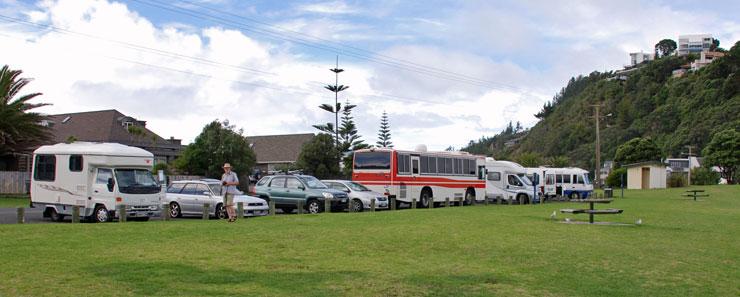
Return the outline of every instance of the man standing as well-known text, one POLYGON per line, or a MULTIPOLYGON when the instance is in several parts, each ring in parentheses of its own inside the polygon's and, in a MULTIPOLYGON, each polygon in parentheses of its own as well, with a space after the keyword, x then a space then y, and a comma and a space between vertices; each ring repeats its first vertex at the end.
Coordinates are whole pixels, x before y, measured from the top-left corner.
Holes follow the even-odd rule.
POLYGON ((239 183, 239 181, 236 173, 231 170, 231 166, 228 162, 223 165, 224 173, 221 178, 224 194, 224 202, 227 213, 229 218, 228 222, 234 222, 236 219, 236 215, 234 207, 234 195, 240 194, 236 187, 239 183))

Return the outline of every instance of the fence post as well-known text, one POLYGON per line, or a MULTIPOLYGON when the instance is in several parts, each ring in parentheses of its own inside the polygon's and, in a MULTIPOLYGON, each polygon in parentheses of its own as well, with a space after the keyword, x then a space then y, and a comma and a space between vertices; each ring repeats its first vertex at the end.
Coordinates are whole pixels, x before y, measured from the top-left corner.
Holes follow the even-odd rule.
POLYGON ((432 197, 430 197, 428 201, 429 201, 428 204, 429 204, 428 207, 429 209, 433 209, 434 207, 434 198, 432 197))
POLYGON ((488 206, 489 204, 489 200, 486 196, 484 199, 484 206, 488 206))
POLYGON ((502 203, 502 198, 497 196, 496 199, 496 203, 497 205, 501 205, 502 203))
POLYGON ((303 214, 304 212, 303 206, 303 202, 304 201, 300 200, 298 202, 298 208, 297 206, 298 214, 303 214))
POLYGON ((396 199, 395 197, 391 197, 389 198, 390 208, 392 210, 396 210, 396 199))
POLYGON ((163 206, 163 213, 162 213, 164 221, 169 221, 171 217, 171 213, 170 204, 168 203, 163 206))
POLYGON ((210 203, 204 203, 203 206, 202 215, 202 219, 204 220, 208 220, 209 218, 209 213, 210 203))
POLYGON ((445 206, 446 208, 450 207, 450 201, 449 197, 446 197, 445 200, 445 206))
POLYGON ((20 224, 24 224, 25 222, 25 208, 23 207, 18 207, 17 210, 17 223, 20 224))
POLYGON ((476 198, 474 197, 472 197, 470 205, 472 206, 476 206, 476 198))
POLYGON ((512 205, 512 198, 509 196, 507 200, 507 205, 512 205))
POLYGON ((463 197, 459 197, 458 200, 458 204, 459 206, 463 206, 464 205, 463 200, 464 202, 463 197))
POLYGON ((375 199, 372 199, 370 204, 371 212, 375 212, 376 210, 376 204, 375 199))
POLYGON ((127 215, 125 210, 125 206, 124 204, 120 204, 119 206, 118 204, 118 208, 119 222, 124 223, 122 222, 126 222, 127 218, 127 215))
POLYGON ((329 198, 325 198, 324 201, 324 211, 327 213, 331 212, 331 199, 329 198))
POLYGON ((237 217, 241 219, 245 218, 244 217, 244 203, 242 202, 238 202, 237 205, 237 217))
POLYGON ((416 198, 412 199, 411 207, 412 209, 416 209, 416 199, 414 199, 416 198))
POLYGON ((79 223, 80 221, 80 207, 75 205, 72 209, 72 223, 79 223))
POLYGON ((269 215, 274 216, 275 214, 275 202, 272 200, 270 200, 268 204, 269 204, 269 215))
POLYGON ((524 199, 522 199, 520 198, 518 202, 519 202, 519 205, 524 205, 524 199))

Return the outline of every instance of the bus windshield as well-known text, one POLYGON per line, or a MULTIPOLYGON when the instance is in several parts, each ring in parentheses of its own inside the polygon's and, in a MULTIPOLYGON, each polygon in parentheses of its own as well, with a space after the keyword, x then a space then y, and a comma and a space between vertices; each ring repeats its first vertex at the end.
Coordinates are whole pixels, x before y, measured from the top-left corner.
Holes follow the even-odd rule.
POLYGON ((391 158, 390 152, 359 152, 355 153, 354 160, 354 169, 358 169, 361 170, 365 169, 376 170, 390 170, 391 158))
POLYGON ((585 184, 591 184, 591 182, 589 178, 588 173, 584 173, 583 176, 585 184))
POLYGON ((121 193, 132 194, 154 194, 160 192, 160 187, 153 177, 150 171, 145 169, 115 169, 115 175, 119 190, 121 193))
POLYGON ((531 186, 533 185, 531 181, 526 174, 522 173, 518 174, 518 175, 522 181, 526 186, 531 186))

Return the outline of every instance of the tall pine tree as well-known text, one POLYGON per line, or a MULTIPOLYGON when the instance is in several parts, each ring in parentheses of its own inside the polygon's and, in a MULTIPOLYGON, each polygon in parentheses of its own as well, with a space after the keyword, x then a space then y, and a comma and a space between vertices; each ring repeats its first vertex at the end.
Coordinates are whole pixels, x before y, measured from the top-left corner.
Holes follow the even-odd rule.
POLYGON ((343 172, 345 176, 351 176, 353 157, 353 152, 360 149, 368 148, 370 146, 364 142, 359 135, 351 113, 353 109, 358 106, 350 104, 347 99, 342 111, 341 124, 339 131, 339 141, 340 139, 339 150, 343 156, 342 160, 343 162, 343 172))
POLYGON ((384 110, 381 120, 380 127, 378 135, 378 141, 375 143, 380 147, 388 147, 392 149, 393 145, 390 139, 391 139, 390 127, 387 114, 384 110))

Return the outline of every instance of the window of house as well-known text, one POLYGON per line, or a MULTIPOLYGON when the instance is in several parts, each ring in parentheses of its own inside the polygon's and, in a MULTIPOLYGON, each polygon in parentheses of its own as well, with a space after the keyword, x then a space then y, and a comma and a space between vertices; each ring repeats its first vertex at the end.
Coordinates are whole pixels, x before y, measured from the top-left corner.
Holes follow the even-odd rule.
POLYGON ((34 172, 34 180, 41 181, 55 181, 56 157, 53 155, 36 155, 35 165, 34 172))
POLYGON ((81 155, 71 155, 69 158, 69 170, 73 172, 78 172, 82 171, 83 167, 83 159, 81 155))

